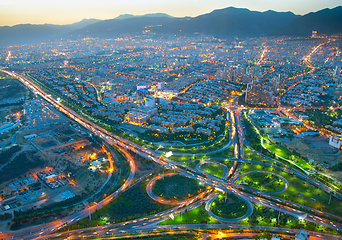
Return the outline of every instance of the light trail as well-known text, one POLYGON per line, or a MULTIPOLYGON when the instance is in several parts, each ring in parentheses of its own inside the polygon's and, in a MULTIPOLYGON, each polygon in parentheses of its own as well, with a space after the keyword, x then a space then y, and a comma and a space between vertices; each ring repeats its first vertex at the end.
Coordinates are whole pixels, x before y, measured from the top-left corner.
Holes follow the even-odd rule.
POLYGON ((11 51, 8 51, 8 54, 5 61, 9 62, 8 61, 10 60, 11 56, 11 51))
POLYGON ((260 63, 262 63, 267 51, 267 47, 266 45, 262 53, 261 54, 259 59, 257 63, 255 64, 260 65, 262 64, 260 63))
MULTIPOLYGON (((159 155, 152 150, 142 147, 131 142, 130 141, 115 135, 91 122, 57 101, 39 88, 27 79, 20 75, 6 70, 0 69, 1 71, 19 79, 27 87, 39 95, 59 111, 65 114, 78 123, 108 143, 114 145, 116 145, 123 148, 122 151, 129 153, 125 150, 129 150, 154 161, 159 164, 192 178, 196 179, 201 182, 216 189, 224 191, 232 192, 248 200, 277 210, 295 216, 302 216, 303 212, 279 204, 275 204, 271 201, 256 197, 253 195, 238 190, 237 186, 231 182, 207 177, 209 176, 204 177, 194 174, 195 171, 180 164, 159 155)), ((134 161, 128 156, 128 160, 130 164, 131 170, 129 179, 115 192, 97 204, 90 207, 91 211, 96 211, 114 199, 120 191, 124 191, 132 181, 134 175, 135 169, 134 161)), ((240 121, 239 111, 236 111, 237 133, 236 140, 240 145, 241 150, 238 156, 243 158, 243 143, 244 139, 240 121)), ((81 211, 83 214, 76 218, 78 212, 68 217, 67 216, 68 222, 64 223, 60 220, 58 226, 68 225, 88 215, 88 209, 86 209, 81 211)), ((342 229, 342 225, 338 223, 326 220, 324 223, 335 229, 340 230, 342 229)), ((313 219, 313 215, 306 215, 305 219, 312 222, 317 222, 317 220, 313 219)), ((37 231, 34 233, 29 230, 25 230, 25 234, 31 237, 32 234, 37 234, 37 231)), ((52 232, 52 230, 44 228, 40 235, 52 232)), ((16 237, 19 237, 23 234, 20 232, 16 237)), ((15 233, 11 233, 12 237, 15 233)))

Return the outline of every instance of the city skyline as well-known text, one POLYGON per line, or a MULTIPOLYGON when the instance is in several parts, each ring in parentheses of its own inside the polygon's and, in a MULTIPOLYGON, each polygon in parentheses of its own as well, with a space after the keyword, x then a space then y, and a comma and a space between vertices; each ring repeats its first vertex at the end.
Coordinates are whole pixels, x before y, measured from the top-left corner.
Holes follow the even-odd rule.
POLYGON ((54 24, 61 25, 74 23, 86 18, 107 19, 111 19, 123 14, 141 15, 151 13, 165 13, 177 17, 191 16, 192 17, 208 13, 216 9, 221 9, 231 6, 239 8, 247 8, 254 11, 263 11, 272 10, 280 12, 285 12, 290 11, 296 14, 302 15, 326 8, 333 8, 340 5, 339 0, 319 1, 314 2, 307 0, 298 2, 293 0, 284 2, 279 0, 271 1, 265 0, 253 1, 247 0, 241 1, 229 0, 231 1, 217 0, 208 2, 200 0, 181 1, 177 0, 172 2, 163 0, 159 1, 150 0, 142 2, 137 0, 125 1, 120 0, 111 2, 106 0, 102 0, 94 2, 90 1, 84 1, 81 6, 79 2, 74 0, 70 1, 63 0, 58 2, 48 3, 38 0, 22 1, 24 0, 13 0, 10 4, 0 3, 0 26, 11 26, 19 24, 54 24))
POLYGON ((189 240, 208 239, 295 239, 342 240, 342 6, 335 6, 336 0, 315 1, 245 0, 182 0, 167 1, 163 0, 101 0, 79 4, 76 0, 45 1, 37 0, 13 0, 8 4, 0 3, 0 22, 37 23, 0 27, 0 239, 110 239, 189 240))

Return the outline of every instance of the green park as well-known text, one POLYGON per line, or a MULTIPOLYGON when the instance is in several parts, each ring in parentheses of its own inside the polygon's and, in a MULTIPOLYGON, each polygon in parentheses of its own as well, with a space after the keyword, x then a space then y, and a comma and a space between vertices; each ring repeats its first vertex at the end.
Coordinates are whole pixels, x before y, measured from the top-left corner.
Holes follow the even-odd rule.
POLYGON ((248 186, 248 187, 263 191, 276 191, 282 189, 284 186, 284 181, 280 178, 275 175, 270 173, 257 172, 253 172, 243 176, 239 179, 237 183, 248 186))
POLYGON ((214 200, 210 206, 212 213, 219 217, 227 219, 231 219, 238 218, 244 216, 247 212, 247 205, 242 199, 238 198, 235 194, 231 193, 226 193, 226 195, 224 194, 219 194, 217 198, 214 200))
POLYGON ((168 200, 173 199, 178 200, 182 200, 187 198, 192 197, 205 190, 205 187, 198 182, 198 181, 191 178, 186 177, 182 175, 177 174, 169 176, 167 175, 163 178, 157 180, 153 186, 152 190, 155 195, 163 198, 168 200))
POLYGON ((212 163, 208 162, 210 163, 205 163, 201 165, 201 169, 207 173, 211 174, 217 177, 223 177, 224 171, 223 167, 218 164, 212 163))

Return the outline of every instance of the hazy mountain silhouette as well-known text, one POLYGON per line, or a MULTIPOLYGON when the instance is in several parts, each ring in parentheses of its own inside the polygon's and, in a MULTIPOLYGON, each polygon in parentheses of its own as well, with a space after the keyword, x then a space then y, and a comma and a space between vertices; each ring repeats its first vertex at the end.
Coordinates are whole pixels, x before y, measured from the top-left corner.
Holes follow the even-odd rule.
POLYGON ((173 21, 160 27, 155 28, 153 31, 159 33, 170 33, 177 34, 175 33, 191 34, 198 33, 212 35, 219 37, 232 37, 236 36, 241 37, 254 37, 268 34, 287 23, 299 17, 291 12, 276 12, 271 10, 264 12, 251 11, 247 9, 229 7, 224 9, 215 10, 210 13, 193 18, 174 19, 173 21))
POLYGON ((68 26, 76 30, 76 29, 80 29, 83 28, 88 25, 91 24, 97 23, 98 22, 103 20, 97 19, 92 18, 90 19, 84 19, 78 22, 67 25, 68 26))
POLYGON ((326 34, 330 35, 336 33, 342 33, 342 5, 332 9, 327 8, 313 13, 312 12, 298 18, 297 18, 281 27, 273 32, 272 35, 279 35, 300 36, 309 36, 313 30, 317 30, 318 34, 326 34))
POLYGON ((0 46, 16 45, 31 44, 46 41, 57 37, 73 30, 74 29, 70 27, 65 25, 60 26, 58 25, 52 25, 46 24, 42 25, 24 24, 21 24, 10 27, 8 26, 0 27, 0 46))
POLYGON ((173 18, 173 16, 163 13, 149 13, 151 14, 138 15, 126 14, 122 14, 115 18, 116 19, 124 19, 140 17, 166 17, 173 18))
POLYGON ((142 33, 145 29, 158 34, 201 34, 212 35, 218 37, 252 37, 282 35, 297 36, 309 36, 312 30, 317 30, 319 34, 323 34, 342 33, 342 6, 331 9, 324 9, 314 13, 310 13, 303 16, 296 15, 291 12, 276 12, 271 10, 263 12, 251 11, 247 9, 230 7, 223 9, 215 10, 209 13, 194 17, 176 18, 166 14, 162 13, 149 14, 137 16, 129 14, 120 15, 116 18, 107 20, 89 19, 85 19, 76 23, 65 25, 59 25, 45 24, 41 25, 23 24, 10 27, 6 26, 0 28, 0 46, 29 44, 51 40, 62 37, 79 38, 87 37, 114 38, 127 34, 131 34, 142 33))
POLYGON ((77 30, 86 26, 97 22, 102 20, 94 19, 84 19, 73 24, 63 25, 43 24, 39 25, 31 24, 22 24, 16 25, 11 27, 7 26, 0 27, 0 46, 17 45, 30 44, 42 42, 55 39, 56 38, 64 35, 69 32, 77 30))
POLYGON ((161 17, 136 16, 122 19, 114 19, 104 20, 87 26, 79 30, 71 32, 68 37, 76 38, 83 37, 89 37, 110 38, 114 38, 118 37, 123 34, 131 34, 140 33, 144 30, 146 26, 161 25, 170 22, 174 18, 168 17, 161 17))

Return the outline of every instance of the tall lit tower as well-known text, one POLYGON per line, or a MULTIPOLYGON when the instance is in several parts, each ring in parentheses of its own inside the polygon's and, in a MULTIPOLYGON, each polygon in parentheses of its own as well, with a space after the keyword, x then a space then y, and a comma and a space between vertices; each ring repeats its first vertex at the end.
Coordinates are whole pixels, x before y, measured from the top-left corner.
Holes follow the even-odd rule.
POLYGON ((341 71, 341 65, 336 65, 334 72, 335 77, 336 75, 340 75, 341 71))

